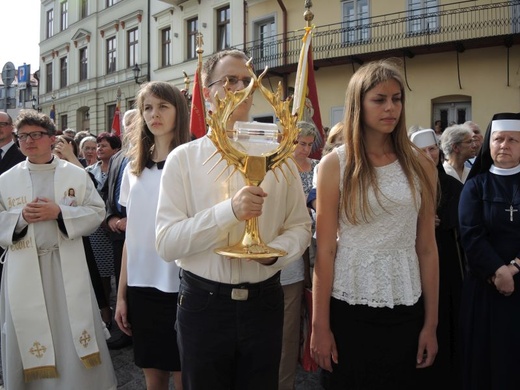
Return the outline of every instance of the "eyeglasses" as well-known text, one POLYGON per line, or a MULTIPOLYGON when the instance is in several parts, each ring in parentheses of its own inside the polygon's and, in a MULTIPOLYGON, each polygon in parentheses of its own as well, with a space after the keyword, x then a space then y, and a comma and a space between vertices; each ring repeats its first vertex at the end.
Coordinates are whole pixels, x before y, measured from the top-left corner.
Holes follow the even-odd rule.
POLYGON ((7 127, 5 126, 9 126, 12 125, 8 122, 0 122, 0 128, 7 127))
POLYGON ((249 85, 251 81, 250 77, 239 78, 235 76, 226 76, 218 80, 214 81, 209 84, 208 84, 207 88, 209 88, 214 85, 221 82, 225 84, 227 83, 228 86, 233 86, 237 85, 240 80, 242 82, 244 86, 249 85))
POLYGON ((470 140, 466 141, 461 141, 460 143, 471 145, 471 144, 475 144, 478 142, 475 140, 470 140))
POLYGON ((33 140, 37 140, 42 138, 42 136, 46 135, 50 135, 46 132, 33 132, 29 133, 17 134, 16 137, 19 141, 25 142, 28 138, 29 137, 33 140))

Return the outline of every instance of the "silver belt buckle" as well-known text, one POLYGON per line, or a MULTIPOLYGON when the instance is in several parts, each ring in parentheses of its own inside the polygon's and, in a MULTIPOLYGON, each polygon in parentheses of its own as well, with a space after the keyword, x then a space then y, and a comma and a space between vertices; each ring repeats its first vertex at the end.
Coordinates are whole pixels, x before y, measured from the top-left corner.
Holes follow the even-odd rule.
POLYGON ((244 301, 248 299, 248 289, 237 288, 233 288, 232 290, 231 297, 232 300, 244 301))

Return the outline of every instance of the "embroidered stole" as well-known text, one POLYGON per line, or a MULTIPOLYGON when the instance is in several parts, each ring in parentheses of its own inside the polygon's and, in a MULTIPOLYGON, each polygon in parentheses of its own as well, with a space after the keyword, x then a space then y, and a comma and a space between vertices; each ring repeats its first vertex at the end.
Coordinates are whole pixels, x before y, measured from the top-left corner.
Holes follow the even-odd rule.
MULTIPOLYGON (((29 224, 27 234, 19 241, 9 246, 6 259, 9 263, 7 267, 7 285, 10 308, 22 360, 25 381, 58 377, 53 342, 53 337, 63 337, 63 335, 53 335, 49 324, 39 264, 39 254, 35 244, 33 224, 29 224)), ((70 239, 64 236, 56 224, 58 234, 59 250, 68 314, 74 345, 80 360, 88 368, 101 364, 101 360, 95 332, 94 314, 91 308, 91 290, 89 276, 82 238, 70 239)), ((2 190, 4 198, 21 199, 21 203, 9 204, 8 208, 21 208, 33 199, 31 177, 24 161, 9 173, 15 186, 5 186, 2 190)), ((60 161, 55 171, 54 189, 55 203, 60 204, 60 200, 69 188, 74 188, 77 205, 82 205, 85 194, 85 176, 79 175, 64 166, 64 162, 60 161)))

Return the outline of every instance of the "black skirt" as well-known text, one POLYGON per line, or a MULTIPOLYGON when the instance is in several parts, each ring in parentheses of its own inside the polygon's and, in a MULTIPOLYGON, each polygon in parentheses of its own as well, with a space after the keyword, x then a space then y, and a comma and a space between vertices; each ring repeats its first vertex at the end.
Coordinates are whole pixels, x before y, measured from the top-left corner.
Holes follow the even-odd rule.
POLYGON ((338 352, 338 365, 333 363, 333 371, 330 377, 330 389, 382 390, 392 388, 403 390, 414 389, 414 376, 419 334, 423 324, 424 312, 422 298, 414 306, 396 306, 392 308, 375 308, 362 305, 350 305, 345 302, 331 298, 331 329, 334 334, 338 352))
POLYGON ((180 358, 175 328, 178 293, 166 293, 154 288, 134 287, 129 286, 127 290, 128 312, 129 320, 132 328, 134 355, 135 364, 141 368, 152 368, 167 371, 181 371, 180 358))

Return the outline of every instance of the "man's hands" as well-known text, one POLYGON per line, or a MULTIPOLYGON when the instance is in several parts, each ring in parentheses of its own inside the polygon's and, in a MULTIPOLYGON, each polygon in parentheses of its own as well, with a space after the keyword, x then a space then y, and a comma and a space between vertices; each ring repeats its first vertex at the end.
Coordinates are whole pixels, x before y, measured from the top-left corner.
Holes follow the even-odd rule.
POLYGON ((122 233, 126 231, 126 227, 127 219, 126 217, 122 218, 120 218, 116 216, 113 216, 109 218, 108 222, 108 226, 111 231, 117 233, 122 233))
POLYGON ((262 213, 262 208, 264 201, 264 199, 267 195, 260 186, 245 186, 236 193, 232 200, 232 208, 237 220, 242 221, 260 216, 262 213))
POLYGON ((56 220, 58 216, 61 211, 60 207, 53 201, 47 198, 37 197, 31 202, 26 204, 22 211, 22 216, 28 223, 32 223, 52 220, 56 220))
MULTIPOLYGON (((248 220, 254 217, 258 217, 262 214, 262 210, 264 199, 267 195, 260 186, 245 186, 236 193, 232 200, 232 208, 236 218, 240 221, 248 220)), ((249 259, 251 260, 267 266, 272 265, 277 261, 278 257, 274 257, 270 258, 259 258, 249 259)))

